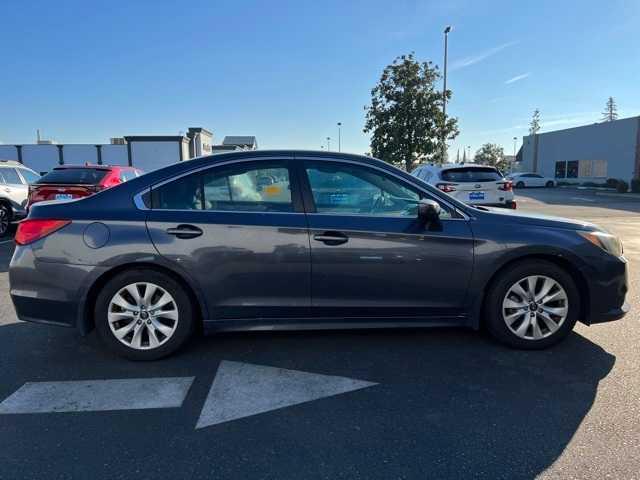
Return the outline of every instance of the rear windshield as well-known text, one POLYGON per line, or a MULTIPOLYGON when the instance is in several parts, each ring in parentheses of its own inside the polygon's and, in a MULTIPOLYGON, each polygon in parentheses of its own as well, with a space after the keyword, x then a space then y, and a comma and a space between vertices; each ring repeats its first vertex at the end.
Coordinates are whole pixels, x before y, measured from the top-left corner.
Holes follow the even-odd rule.
POLYGON ((102 169, 82 168, 65 168, 63 169, 55 169, 41 177, 36 183, 39 184, 49 184, 53 183, 58 184, 80 184, 97 185, 105 177, 109 170, 102 169))
POLYGON ((503 177, 497 169, 493 168, 465 167, 443 170, 441 173, 442 180, 453 182, 487 182, 501 180, 503 177))

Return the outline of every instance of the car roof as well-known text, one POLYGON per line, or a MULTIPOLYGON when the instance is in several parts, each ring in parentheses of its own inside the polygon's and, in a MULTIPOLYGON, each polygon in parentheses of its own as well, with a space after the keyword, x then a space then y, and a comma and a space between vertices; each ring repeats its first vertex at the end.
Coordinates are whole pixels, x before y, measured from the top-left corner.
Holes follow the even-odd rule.
POLYGON ((94 164, 86 165, 81 165, 63 164, 65 165, 60 165, 53 168, 52 170, 76 169, 82 169, 105 170, 111 170, 117 168, 122 168, 119 166, 102 165, 94 164))

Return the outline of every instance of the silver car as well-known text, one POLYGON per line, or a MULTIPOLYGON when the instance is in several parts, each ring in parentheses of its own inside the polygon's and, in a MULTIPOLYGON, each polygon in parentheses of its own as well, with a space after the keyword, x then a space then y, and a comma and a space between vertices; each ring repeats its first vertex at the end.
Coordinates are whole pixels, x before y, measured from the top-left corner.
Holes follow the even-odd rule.
POLYGON ((26 216, 26 208, 29 192, 29 185, 39 179, 40 175, 16 161, 10 160, 0 160, 0 237, 6 234, 12 221, 22 218, 26 216))

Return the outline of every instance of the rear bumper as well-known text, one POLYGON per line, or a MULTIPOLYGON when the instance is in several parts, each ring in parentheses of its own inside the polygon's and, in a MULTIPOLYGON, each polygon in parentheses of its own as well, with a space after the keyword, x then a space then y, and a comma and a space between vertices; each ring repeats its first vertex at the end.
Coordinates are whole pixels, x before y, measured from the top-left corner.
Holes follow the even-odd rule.
POLYGON ((39 261, 34 255, 30 246, 17 246, 11 261, 9 272, 10 294, 17 316, 20 320, 32 322, 71 327, 79 326, 84 316, 84 301, 88 288, 103 269, 94 266, 57 263, 39 261))
POLYGON ((583 322, 589 325, 608 322, 618 320, 624 317, 630 308, 629 304, 625 301, 628 288, 627 260, 623 257, 618 258, 608 255, 606 261, 597 263, 599 268, 582 273, 589 283, 589 306, 583 322))

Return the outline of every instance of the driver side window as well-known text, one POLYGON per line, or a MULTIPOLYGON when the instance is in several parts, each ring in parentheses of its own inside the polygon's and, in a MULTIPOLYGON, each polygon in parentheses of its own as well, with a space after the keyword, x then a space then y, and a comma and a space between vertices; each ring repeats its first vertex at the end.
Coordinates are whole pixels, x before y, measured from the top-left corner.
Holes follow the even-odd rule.
MULTIPOLYGON (((316 208, 317 213, 344 215, 384 216, 413 217, 417 216, 417 205, 424 195, 387 175, 370 168, 356 165, 328 162, 309 162, 306 166, 306 171, 316 208)), ((448 214, 443 209, 443 216, 448 214)))

